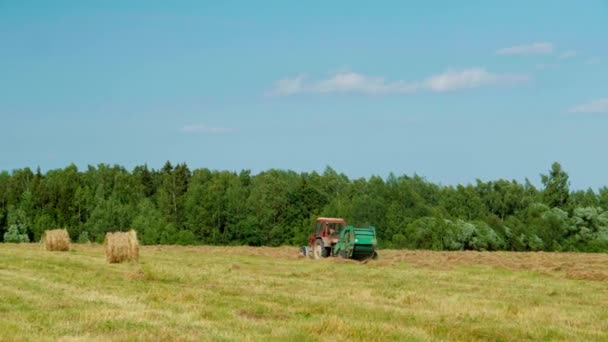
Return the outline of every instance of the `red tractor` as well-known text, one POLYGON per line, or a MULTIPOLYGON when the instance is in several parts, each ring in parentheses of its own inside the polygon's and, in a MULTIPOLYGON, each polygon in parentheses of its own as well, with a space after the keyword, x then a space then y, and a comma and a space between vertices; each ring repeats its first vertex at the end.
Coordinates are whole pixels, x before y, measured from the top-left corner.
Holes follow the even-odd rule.
POLYGON ((337 244, 340 239, 340 233, 346 225, 346 220, 339 218, 331 218, 321 217, 316 219, 314 228, 314 232, 309 238, 309 246, 303 247, 301 253, 305 256, 311 255, 314 259, 318 259, 330 256, 333 256, 333 247, 337 244))

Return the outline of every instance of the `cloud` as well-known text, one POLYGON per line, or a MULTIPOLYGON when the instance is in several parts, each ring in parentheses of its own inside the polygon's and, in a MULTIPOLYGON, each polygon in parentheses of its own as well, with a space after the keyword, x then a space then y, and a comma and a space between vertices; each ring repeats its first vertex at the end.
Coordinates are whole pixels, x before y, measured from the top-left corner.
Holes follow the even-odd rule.
POLYGON ((355 92, 371 94, 406 93, 417 91, 418 84, 402 81, 397 81, 389 82, 380 77, 372 77, 352 72, 341 72, 328 79, 319 81, 315 86, 316 90, 321 93, 344 92, 355 92))
POLYGON ((601 60, 599 57, 595 57, 591 58, 587 60, 587 64, 594 65, 600 64, 601 60))
POLYGON ((285 96, 301 93, 319 93, 323 94, 332 93, 352 93, 375 94, 410 93, 417 90, 418 85, 414 83, 410 83, 403 81, 388 82, 384 78, 378 77, 372 77, 349 71, 337 73, 331 77, 326 79, 315 81, 310 81, 307 76, 301 74, 292 78, 288 78, 277 81, 274 88, 270 95, 285 96))
POLYGON ((474 88, 487 85, 493 85, 515 83, 521 82, 529 80, 528 75, 506 74, 499 74, 491 73, 482 68, 473 68, 460 71, 448 71, 442 74, 436 75, 431 77, 425 81, 425 88, 432 91, 439 92, 449 91, 474 88))
POLYGON ((302 74, 290 79, 289 78, 280 80, 276 82, 275 87, 273 94, 281 96, 281 95, 285 96, 295 94, 301 92, 303 89, 303 83, 307 77, 302 74))
POLYGON ((596 100, 587 103, 576 106, 570 109, 570 113, 593 114, 601 114, 608 113, 608 98, 604 98, 596 100))
POLYGON ((186 125, 182 127, 181 131, 185 133, 192 134, 217 134, 215 135, 222 134, 233 133, 234 131, 233 129, 224 127, 214 126, 210 126, 203 124, 189 124, 191 125, 186 125))
POLYGON ((533 55, 552 54, 554 51, 554 47, 553 43, 543 42, 524 45, 522 45, 504 48, 497 50, 495 54, 502 55, 533 55))
POLYGON ((569 59, 577 56, 578 54, 578 52, 574 50, 569 50, 564 52, 559 55, 559 59, 569 59))
POLYGON ((528 75, 506 74, 497 74, 489 72, 482 68, 470 68, 462 70, 449 70, 443 73, 431 76, 421 81, 407 81, 403 80, 389 81, 382 77, 369 76, 349 71, 337 73, 326 79, 316 80, 310 80, 306 75, 299 75, 292 78, 287 78, 277 81, 274 87, 269 93, 275 96, 286 96, 304 93, 322 94, 337 93, 356 93, 370 95, 409 94, 421 91, 443 92, 474 88, 482 86, 522 82, 529 79, 528 75))

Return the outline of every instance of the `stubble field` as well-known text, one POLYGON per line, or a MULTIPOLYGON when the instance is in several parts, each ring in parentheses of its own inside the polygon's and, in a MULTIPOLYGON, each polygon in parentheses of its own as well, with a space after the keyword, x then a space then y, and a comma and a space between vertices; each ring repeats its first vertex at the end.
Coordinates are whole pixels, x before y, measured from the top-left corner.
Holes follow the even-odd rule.
POLYGON ((608 256, 603 254, 476 252, 380 251, 380 259, 364 264, 352 261, 335 259, 316 261, 297 257, 297 248, 209 247, 142 246, 139 263, 107 264, 102 245, 73 245, 71 252, 46 252, 37 244, 0 244, 0 340, 63 341, 152 340, 366 340, 608 340, 608 256))

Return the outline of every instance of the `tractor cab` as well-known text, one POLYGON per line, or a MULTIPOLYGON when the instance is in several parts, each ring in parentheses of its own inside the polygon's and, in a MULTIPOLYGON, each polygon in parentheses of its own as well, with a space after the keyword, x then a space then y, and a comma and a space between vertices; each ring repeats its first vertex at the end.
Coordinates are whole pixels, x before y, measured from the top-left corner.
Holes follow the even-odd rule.
POLYGON ((335 235, 339 235, 341 229, 347 225, 344 219, 336 218, 318 218, 315 223, 315 232, 314 237, 326 237, 335 235))
POLYGON ((333 218, 321 217, 316 219, 313 233, 309 238, 309 247, 313 250, 316 248, 317 253, 321 256, 326 257, 332 255, 332 248, 337 243, 340 238, 340 233, 346 225, 346 221, 341 218, 333 218))
POLYGON ((314 233, 310 238, 328 238, 333 239, 338 238, 341 231, 346 225, 345 220, 340 218, 325 218, 321 217, 316 220, 315 225, 315 229, 314 233))

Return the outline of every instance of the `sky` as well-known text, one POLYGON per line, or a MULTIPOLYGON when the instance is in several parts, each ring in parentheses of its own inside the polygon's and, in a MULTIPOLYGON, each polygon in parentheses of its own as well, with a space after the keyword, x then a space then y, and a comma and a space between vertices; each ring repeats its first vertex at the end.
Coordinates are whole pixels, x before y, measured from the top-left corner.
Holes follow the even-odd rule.
POLYGON ((81 169, 100 163, 119 164, 129 168, 146 163, 157 170, 167 161, 188 164, 190 168, 262 172, 271 168, 321 172, 328 166, 353 178, 417 174, 444 186, 500 179, 539 182, 555 160, 569 173, 572 189, 598 188, 608 185, 608 1, 520 1, 304 1, 38 1, 0 0, 0 171, 28 167, 47 170, 75 164, 81 169))

